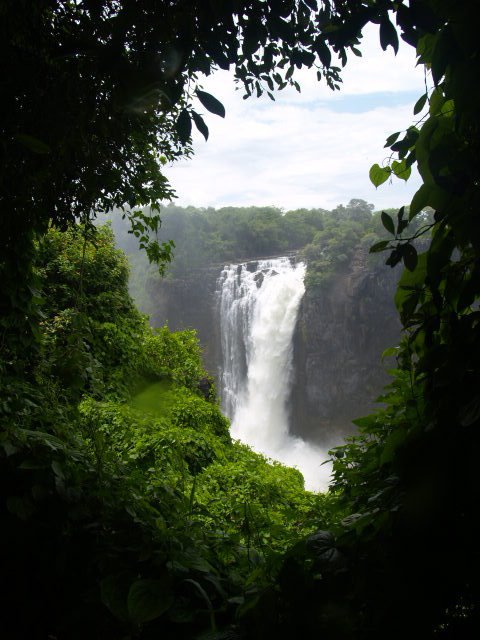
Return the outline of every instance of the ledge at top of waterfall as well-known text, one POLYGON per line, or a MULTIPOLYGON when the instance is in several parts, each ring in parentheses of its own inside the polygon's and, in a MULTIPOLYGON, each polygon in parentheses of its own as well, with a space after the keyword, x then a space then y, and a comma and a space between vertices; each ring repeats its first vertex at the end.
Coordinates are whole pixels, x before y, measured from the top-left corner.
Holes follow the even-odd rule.
POLYGON ((225 266, 218 280, 217 300, 219 309, 222 348, 221 393, 223 410, 232 421, 232 435, 269 457, 298 468, 304 476, 307 489, 321 490, 326 488, 330 469, 322 465, 327 456, 320 449, 290 434, 288 409, 293 373, 293 337, 301 300, 305 291, 304 280, 306 268, 303 262, 295 263, 290 257, 278 258, 225 266))

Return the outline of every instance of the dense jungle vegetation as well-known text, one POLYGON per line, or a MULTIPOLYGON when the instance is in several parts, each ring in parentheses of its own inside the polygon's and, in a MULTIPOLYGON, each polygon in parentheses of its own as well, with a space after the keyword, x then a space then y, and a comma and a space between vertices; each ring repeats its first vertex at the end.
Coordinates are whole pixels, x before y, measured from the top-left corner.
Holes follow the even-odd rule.
POLYGON ((330 639, 477 638, 480 627, 479 487, 477 466, 480 418, 480 251, 478 27, 468 0, 263 0, 107 2, 48 0, 29 3, 0 2, 1 102, 0 243, 0 431, 2 603, 2 633, 9 638, 281 638, 322 636, 330 639), (224 117, 225 107, 201 88, 201 74, 232 67, 247 97, 297 85, 296 70, 307 66, 333 89, 339 89, 341 67, 351 54, 361 54, 361 31, 370 22, 378 25, 381 47, 397 50, 400 37, 415 49, 426 74, 426 90, 413 107, 415 123, 387 138, 388 161, 372 167, 369 177, 377 187, 417 166, 423 182, 407 209, 379 214, 386 233, 369 249, 373 253, 388 251, 387 265, 405 264, 395 299, 405 331, 401 344, 391 350, 398 363, 379 412, 358 420, 359 435, 333 451, 333 481, 327 497, 305 493, 298 472, 274 465, 231 441, 192 333, 151 331, 128 297, 126 259, 113 248, 111 231, 93 226, 95 216, 123 207, 142 248, 161 270, 171 257, 171 245, 150 236, 159 226, 158 204, 173 195, 161 167, 190 152, 192 123, 208 138, 208 127, 198 108, 224 117), (415 245, 415 219, 426 206, 433 208, 428 246, 415 245))
POLYGON ((21 580, 11 585, 6 599, 13 612, 21 600, 24 617, 13 616, 9 633, 19 637, 84 637, 94 627, 99 637, 116 637, 142 629, 147 635, 161 631, 169 637, 190 637, 204 626, 213 626, 245 603, 246 590, 251 598, 262 587, 288 547, 327 518, 328 497, 304 492, 302 476, 295 470, 267 463, 263 457, 229 438, 228 421, 220 413, 212 382, 201 366, 201 355, 194 331, 172 333, 166 328, 153 331, 128 297, 126 257, 114 248, 111 230, 101 227, 90 238, 85 227, 71 227, 68 231, 49 230, 35 249, 35 266, 42 298, 39 351, 31 361, 30 376, 3 401, 20 405, 14 432, 1 440, 7 458, 2 466, 2 484, 8 512, 2 519, 2 529, 10 551, 3 567, 21 580))

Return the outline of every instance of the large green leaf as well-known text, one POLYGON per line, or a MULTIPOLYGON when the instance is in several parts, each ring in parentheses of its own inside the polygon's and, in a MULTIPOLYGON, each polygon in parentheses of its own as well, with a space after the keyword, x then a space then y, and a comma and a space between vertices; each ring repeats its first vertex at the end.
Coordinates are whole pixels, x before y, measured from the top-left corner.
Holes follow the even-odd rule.
POLYGON ((391 171, 389 167, 381 167, 377 164, 375 164, 370 168, 369 175, 370 180, 375 187, 377 187, 384 183, 391 175, 391 171))
POLYGON ((424 184, 417 190, 418 191, 414 194, 409 210, 409 219, 411 220, 426 207, 429 203, 430 191, 430 187, 424 184))
POLYGON ((384 147, 389 147, 395 143, 400 135, 401 132, 399 131, 400 132, 396 132, 387 137, 384 147))
POLYGON ((390 215, 388 215, 385 211, 381 211, 381 220, 383 225, 387 231, 393 235, 395 234, 395 226, 393 220, 390 215))
POLYGON ((389 241, 387 240, 383 240, 376 243, 370 247, 369 252, 370 253, 375 253, 380 252, 387 248, 389 241))
POLYGON ((162 579, 146 579, 138 580, 131 585, 127 599, 128 612, 131 620, 137 623, 144 623, 159 617, 169 609, 174 602, 174 598, 169 577, 167 575, 162 579))
POLYGON ((411 167, 407 165, 405 159, 399 162, 397 161, 393 161, 391 167, 393 172, 395 176, 403 180, 407 181, 411 174, 411 167))
POLYGON ((414 106, 414 110, 413 111, 414 115, 416 115, 422 111, 425 105, 428 98, 428 94, 424 93, 417 101, 414 106))

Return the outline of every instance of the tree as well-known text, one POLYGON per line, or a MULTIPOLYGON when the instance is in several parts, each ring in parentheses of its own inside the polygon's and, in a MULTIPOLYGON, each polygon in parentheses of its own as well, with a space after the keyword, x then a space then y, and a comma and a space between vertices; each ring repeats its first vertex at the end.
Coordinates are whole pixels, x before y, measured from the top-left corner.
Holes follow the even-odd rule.
POLYGON ((348 217, 355 221, 362 222, 369 222, 374 208, 374 204, 369 204, 365 201, 361 199, 351 199, 346 208, 346 213, 348 217))

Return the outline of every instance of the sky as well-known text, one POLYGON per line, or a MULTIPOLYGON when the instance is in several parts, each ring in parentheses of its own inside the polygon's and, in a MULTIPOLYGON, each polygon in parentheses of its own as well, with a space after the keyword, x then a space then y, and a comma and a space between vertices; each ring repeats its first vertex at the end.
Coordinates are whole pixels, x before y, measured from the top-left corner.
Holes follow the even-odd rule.
POLYGON ((194 132, 194 156, 166 168, 166 174, 179 196, 175 203, 183 206, 212 207, 233 206, 275 206, 285 210, 303 207, 331 209, 354 198, 360 198, 374 204, 376 210, 408 204, 421 183, 417 173, 413 173, 407 183, 395 178, 376 189, 369 181, 368 172, 372 163, 382 164, 388 156, 384 144, 387 136, 414 124, 413 106, 425 89, 423 67, 416 67, 415 50, 401 41, 397 57, 390 46, 385 53, 379 46, 378 25, 368 25, 361 47, 362 59, 351 55, 342 74, 343 82, 341 91, 332 92, 323 81, 317 82, 315 70, 302 69, 296 76, 302 88, 301 93, 289 88, 275 94, 276 99, 274 103, 267 97, 242 99, 243 91, 237 90, 231 72, 220 71, 205 79, 202 87, 219 99, 226 107, 226 118, 222 119, 205 111, 199 102, 193 106, 202 114, 210 130, 208 142, 198 132, 194 132))

